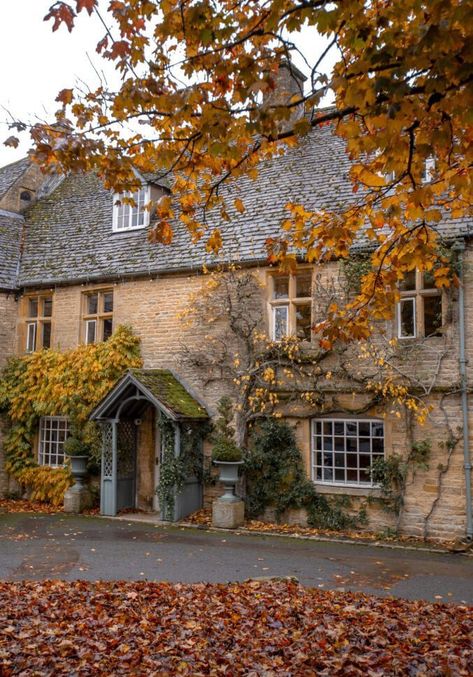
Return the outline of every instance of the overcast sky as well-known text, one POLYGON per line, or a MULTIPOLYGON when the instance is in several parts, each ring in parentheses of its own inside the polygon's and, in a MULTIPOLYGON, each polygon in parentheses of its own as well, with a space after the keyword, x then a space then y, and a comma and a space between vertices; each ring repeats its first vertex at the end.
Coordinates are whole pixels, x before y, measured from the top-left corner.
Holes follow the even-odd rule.
MULTIPOLYGON (((105 65, 95 52, 96 45, 103 35, 103 27, 96 16, 88 17, 83 11, 76 21, 76 26, 70 34, 64 25, 52 34, 52 22, 43 21, 53 0, 0 0, 0 166, 10 163, 25 155, 29 147, 26 135, 18 149, 7 148, 2 143, 9 134, 7 126, 8 111, 15 117, 28 122, 50 118, 58 106, 54 99, 62 88, 74 86, 79 78, 94 88, 98 83, 98 78, 91 63, 100 71, 105 65)), ((321 44, 320 39, 314 39, 313 28, 296 41, 305 51, 312 52, 311 57, 320 52, 321 44)), ((108 81, 113 80, 113 72, 109 69, 107 73, 108 81)), ((104 7, 108 5, 108 0, 101 0, 104 7)), ((297 66, 303 66, 296 60, 297 66)))

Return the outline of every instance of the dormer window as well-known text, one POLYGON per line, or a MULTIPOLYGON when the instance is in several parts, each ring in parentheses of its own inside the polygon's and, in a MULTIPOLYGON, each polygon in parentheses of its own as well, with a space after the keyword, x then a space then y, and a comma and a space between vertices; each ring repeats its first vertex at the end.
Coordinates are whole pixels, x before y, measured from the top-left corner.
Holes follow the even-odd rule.
POLYGON ((115 195, 113 213, 113 231, 120 232, 138 229, 148 226, 149 222, 149 212, 145 207, 150 199, 150 195, 149 186, 143 186, 138 191, 115 195), (133 198, 135 202, 134 206, 123 202, 124 197, 129 198, 133 198), (117 204, 118 200, 122 203, 117 204))

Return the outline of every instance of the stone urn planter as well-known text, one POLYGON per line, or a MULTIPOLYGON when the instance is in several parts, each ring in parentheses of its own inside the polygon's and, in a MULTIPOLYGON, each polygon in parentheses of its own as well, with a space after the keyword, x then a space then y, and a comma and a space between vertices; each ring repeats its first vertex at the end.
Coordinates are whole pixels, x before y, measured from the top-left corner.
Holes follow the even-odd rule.
POLYGON ((241 461, 226 461, 214 460, 213 462, 219 469, 219 478, 223 485, 224 485, 225 491, 219 500, 230 502, 236 502, 240 500, 235 493, 235 486, 238 480, 239 468, 245 462, 241 461))
POLYGON ((65 441, 64 448, 65 455, 69 459, 71 473, 74 480, 74 485, 65 492, 64 499, 64 512, 79 513, 84 509, 90 506, 91 500, 91 495, 87 486, 84 485, 84 480, 87 475, 87 466, 89 459, 88 453, 89 449, 82 441, 76 438, 70 437, 65 441))
POLYGON ((89 457, 85 455, 71 455, 69 457, 71 465, 71 473, 75 481, 75 485, 82 486, 85 478, 87 475, 87 465, 89 457))

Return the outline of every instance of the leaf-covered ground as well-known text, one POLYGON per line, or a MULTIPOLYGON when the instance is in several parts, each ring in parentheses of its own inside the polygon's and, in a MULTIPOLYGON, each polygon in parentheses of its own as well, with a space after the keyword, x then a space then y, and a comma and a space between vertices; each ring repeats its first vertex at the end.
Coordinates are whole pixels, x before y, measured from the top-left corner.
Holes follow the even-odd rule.
POLYGON ((370 675, 471 675, 473 671, 473 611, 467 607, 371 597, 364 595, 305 589, 294 581, 279 581, 253 581, 237 584, 104 583, 46 581, 42 583, 0 583, 0 674, 4 677, 11 675, 151 675, 155 674, 226 675, 370 675))
MULTIPOLYGON (((316 537, 326 537, 338 539, 346 539, 363 542, 372 543, 381 541, 423 547, 429 546, 441 549, 450 549, 454 541, 442 541, 442 542, 420 539, 400 534, 378 533, 362 530, 339 530, 305 527, 293 524, 263 522, 259 520, 246 520, 243 528, 251 532, 270 533, 316 537)), ((184 518, 183 522, 210 528, 212 524, 211 509, 202 509, 184 518)))

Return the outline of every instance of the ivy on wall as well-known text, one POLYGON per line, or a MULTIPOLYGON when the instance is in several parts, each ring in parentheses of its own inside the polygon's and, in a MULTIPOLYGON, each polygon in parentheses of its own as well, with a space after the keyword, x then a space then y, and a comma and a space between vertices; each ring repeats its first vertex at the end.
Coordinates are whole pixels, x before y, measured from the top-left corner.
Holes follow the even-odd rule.
POLYGON ((90 412, 128 368, 137 368, 142 366, 139 340, 128 327, 120 326, 109 340, 97 344, 85 345, 63 352, 47 349, 9 360, 0 379, 0 409, 6 412, 10 422, 9 430, 4 439, 5 469, 32 492, 32 497, 58 505, 62 502, 64 492, 71 483, 69 468, 51 468, 37 465, 34 457, 33 444, 40 416, 68 416, 73 425, 84 430, 85 438, 96 445, 97 436, 96 425, 87 422, 90 412))
POLYGON ((275 518, 279 521, 287 510, 303 508, 307 511, 308 524, 316 528, 335 529, 341 530, 356 527, 367 521, 363 510, 357 515, 349 514, 349 497, 335 497, 331 499, 317 493, 315 485, 307 478, 302 457, 297 445, 293 429, 288 424, 273 418, 267 418, 255 427, 250 443, 250 448, 245 460, 246 500, 247 517, 254 518, 262 516, 266 508, 275 508, 275 518))

